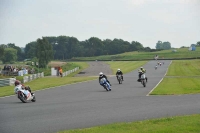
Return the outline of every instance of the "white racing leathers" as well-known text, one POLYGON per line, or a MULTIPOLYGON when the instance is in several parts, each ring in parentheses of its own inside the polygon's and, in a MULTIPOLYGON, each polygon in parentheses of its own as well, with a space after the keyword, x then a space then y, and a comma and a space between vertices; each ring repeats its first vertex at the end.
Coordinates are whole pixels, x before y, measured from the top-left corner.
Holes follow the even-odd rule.
POLYGON ((14 91, 16 95, 18 92, 19 91, 23 92, 26 96, 27 98, 27 100, 31 100, 32 98, 31 94, 28 90, 22 89, 22 85, 21 84, 16 86, 15 85, 14 91))

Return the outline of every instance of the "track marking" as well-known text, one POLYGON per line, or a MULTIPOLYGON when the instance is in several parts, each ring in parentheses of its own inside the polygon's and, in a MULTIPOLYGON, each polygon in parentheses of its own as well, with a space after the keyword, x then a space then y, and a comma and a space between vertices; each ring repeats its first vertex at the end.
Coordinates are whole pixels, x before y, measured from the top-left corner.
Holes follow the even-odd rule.
POLYGON ((158 83, 146 96, 150 96, 148 95, 161 83, 163 79, 166 75, 168 71, 169 66, 171 65, 172 61, 171 61, 167 68, 167 70, 164 76, 158 83))

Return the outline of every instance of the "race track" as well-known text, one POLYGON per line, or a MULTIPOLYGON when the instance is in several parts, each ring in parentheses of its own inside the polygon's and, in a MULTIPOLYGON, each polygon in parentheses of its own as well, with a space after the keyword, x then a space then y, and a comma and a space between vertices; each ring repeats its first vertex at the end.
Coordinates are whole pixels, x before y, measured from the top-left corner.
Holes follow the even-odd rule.
POLYGON ((54 133, 58 131, 63 130, 89 127, 107 124, 117 122, 128 122, 141 120, 155 118, 166 117, 178 115, 195 114, 200 114, 200 95, 196 94, 192 95, 164 96, 146 96, 159 82, 164 76, 171 61, 165 61, 165 64, 161 66, 156 70, 154 68, 156 61, 149 61, 144 67, 147 71, 146 75, 148 79, 147 87, 144 88, 139 82, 137 82, 138 75, 137 70, 124 75, 125 80, 122 84, 118 84, 115 76, 109 78, 112 85, 112 92, 106 92, 99 84, 97 80, 69 85, 54 88, 35 92, 37 101, 34 103, 27 103, 25 104, 19 101, 16 96, 0 98, 0 133, 54 133))

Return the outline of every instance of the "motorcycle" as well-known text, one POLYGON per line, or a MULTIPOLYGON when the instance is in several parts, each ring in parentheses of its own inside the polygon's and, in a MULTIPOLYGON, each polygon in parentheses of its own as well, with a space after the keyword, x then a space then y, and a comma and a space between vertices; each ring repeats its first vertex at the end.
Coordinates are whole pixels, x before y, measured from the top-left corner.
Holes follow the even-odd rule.
POLYGON ((110 85, 105 78, 103 78, 100 80, 100 84, 108 91, 111 91, 111 89, 110 85))
POLYGON ((141 83, 145 88, 146 86, 147 78, 144 73, 142 74, 140 79, 138 79, 138 82, 142 82, 141 83))
POLYGON ((36 101, 35 94, 30 92, 29 90, 23 89, 22 89, 20 85, 18 88, 18 85, 15 89, 15 91, 17 95, 17 96, 23 103, 27 103, 29 101, 35 102, 36 101))
POLYGON ((117 75, 117 79, 120 85, 121 83, 122 85, 122 75, 117 75))
POLYGON ((145 88, 146 86, 146 78, 144 72, 141 76, 141 83, 145 88))

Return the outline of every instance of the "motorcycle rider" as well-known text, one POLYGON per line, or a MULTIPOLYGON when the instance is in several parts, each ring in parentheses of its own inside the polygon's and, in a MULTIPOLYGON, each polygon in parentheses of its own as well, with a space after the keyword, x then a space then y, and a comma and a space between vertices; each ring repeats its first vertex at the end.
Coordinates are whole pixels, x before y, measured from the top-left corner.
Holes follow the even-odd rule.
POLYGON ((116 73, 116 76, 118 80, 118 75, 121 75, 122 77, 122 81, 124 81, 123 74, 123 73, 119 68, 116 73))
MULTIPOLYGON (((104 72, 100 72, 99 75, 99 82, 100 84, 100 80, 103 78, 105 78, 110 85, 111 86, 112 86, 110 82, 108 81, 107 76, 102 73, 104 72)), ((103 86, 103 85, 102 84, 102 86, 103 86)))
POLYGON ((31 90, 29 86, 24 86, 24 84, 20 84, 22 83, 18 80, 16 80, 14 84, 15 84, 15 89, 14 87, 15 95, 17 93, 16 89, 19 88, 21 88, 23 90, 28 90, 31 94, 32 95, 34 94, 30 92, 32 91, 31 90))
POLYGON ((155 69, 157 69, 157 65, 156 64, 155 69))
MULTIPOLYGON (((138 69, 139 77, 138 81, 140 81, 141 77, 142 74, 146 73, 146 70, 142 67, 140 67, 139 71, 138 69)), ((147 77, 145 77, 146 81, 147 83, 147 77)))

